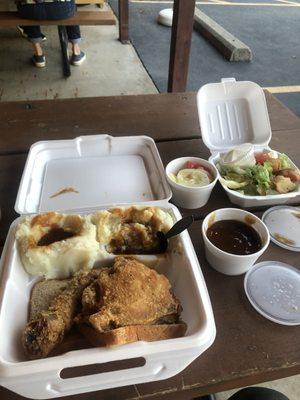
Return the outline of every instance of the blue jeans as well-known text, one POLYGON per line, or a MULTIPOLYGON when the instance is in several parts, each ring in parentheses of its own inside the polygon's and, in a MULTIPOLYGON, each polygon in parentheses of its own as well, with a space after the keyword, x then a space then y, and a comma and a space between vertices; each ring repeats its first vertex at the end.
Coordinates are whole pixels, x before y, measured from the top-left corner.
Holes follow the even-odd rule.
MULTIPOLYGON (((20 17, 27 19, 41 20, 56 20, 65 19, 73 16, 76 11, 76 6, 73 0, 71 1, 64 1, 44 2, 33 4, 18 5, 18 10, 20 17)), ((29 40, 34 43, 41 42, 42 40, 42 36, 40 26, 36 25, 37 26, 22 26, 22 28, 27 35, 29 40)), ((71 26, 66 26, 67 36, 68 34, 68 40, 73 43, 78 43, 81 39, 80 29, 78 25, 71 26)))

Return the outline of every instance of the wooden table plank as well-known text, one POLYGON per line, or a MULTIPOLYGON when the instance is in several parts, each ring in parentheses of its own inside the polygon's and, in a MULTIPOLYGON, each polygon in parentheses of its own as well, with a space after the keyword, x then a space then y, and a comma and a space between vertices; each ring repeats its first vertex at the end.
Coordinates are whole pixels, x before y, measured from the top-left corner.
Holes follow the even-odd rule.
POLYGON ((191 41, 194 23, 195 0, 174 0, 173 11, 173 19, 171 40, 170 49, 169 71, 168 84, 168 92, 185 92, 187 83, 190 51, 191 41))
POLYGON ((274 96, 266 90, 265 91, 267 105, 270 119, 271 127, 272 131, 285 130, 291 130, 300 128, 300 120, 298 116, 297 116, 274 96))
MULTIPOLYGON (((108 97, 33 101, 27 102, 0 102, 0 130, 1 134, 0 149, 0 154, 14 153, 27 151, 32 143, 41 140, 73 138, 77 136, 101 133, 106 133, 120 136, 136 134, 149 135, 157 141, 180 139, 197 138, 201 135, 195 97, 195 93, 187 93, 183 94, 170 94, 108 97)), ((300 119, 271 95, 267 95, 267 101, 269 110, 271 125, 273 131, 300 129, 300 119)))
MULTIPOLYGON (((110 11, 79 11, 75 13, 72 17, 66 19, 52 20, 48 20, 40 21, 41 25, 63 26, 76 25, 116 25, 116 20, 114 14, 110 11)), ((0 11, 0 26, 8 26, 8 27, 20 25, 25 26, 37 25, 37 21, 28 19, 21 18, 17 12, 7 11, 0 11)))
POLYGON ((82 135, 105 133, 121 136, 135 134, 148 135, 157 140, 168 140, 187 137, 199 137, 200 133, 198 117, 196 111, 195 95, 180 94, 164 95, 158 95, 127 96, 54 100, 48 100, 25 102, 6 102, 0 103, 0 129, 1 133, 0 154, 27 151, 32 143, 40 140, 72 138, 82 135))

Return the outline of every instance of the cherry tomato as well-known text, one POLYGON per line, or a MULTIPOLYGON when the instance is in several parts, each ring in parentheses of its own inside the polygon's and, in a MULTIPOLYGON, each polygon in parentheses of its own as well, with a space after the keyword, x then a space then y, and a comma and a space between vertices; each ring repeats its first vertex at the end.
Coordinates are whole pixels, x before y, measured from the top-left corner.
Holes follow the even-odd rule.
POLYGON ((268 158, 268 155, 269 154, 261 152, 263 153, 256 153, 255 156, 256 163, 260 164, 264 164, 265 160, 266 162, 268 158))
POLYGON ((197 162, 189 161, 187 161, 185 165, 185 168, 188 169, 201 169, 205 171, 206 171, 206 173, 210 176, 211 173, 209 169, 203 166, 197 162))
POLYGON ((191 161, 187 161, 185 167, 187 169, 199 169, 199 168, 203 169, 203 168, 199 163, 191 161))

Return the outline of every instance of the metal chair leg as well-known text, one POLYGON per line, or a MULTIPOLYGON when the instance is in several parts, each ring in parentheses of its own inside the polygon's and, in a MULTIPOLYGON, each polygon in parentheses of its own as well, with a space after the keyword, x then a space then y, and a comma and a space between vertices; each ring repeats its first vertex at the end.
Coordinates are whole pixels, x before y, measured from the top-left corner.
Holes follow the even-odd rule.
POLYGON ((68 56, 68 40, 67 36, 66 27, 64 26, 58 26, 58 31, 60 42, 62 54, 63 71, 64 75, 66 78, 70 76, 71 74, 70 66, 68 56))

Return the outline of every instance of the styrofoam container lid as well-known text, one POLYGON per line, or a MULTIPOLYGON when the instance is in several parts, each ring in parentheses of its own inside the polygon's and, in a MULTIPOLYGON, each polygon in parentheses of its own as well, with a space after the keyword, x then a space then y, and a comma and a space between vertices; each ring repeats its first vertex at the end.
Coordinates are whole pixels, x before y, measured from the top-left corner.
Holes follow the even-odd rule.
POLYGON ((263 214, 262 219, 266 225, 269 231, 271 240, 279 246, 292 251, 300 251, 300 208, 289 206, 276 206, 269 209, 263 214))
POLYGON ((263 90, 258 84, 248 81, 242 81, 238 82, 233 78, 223 78, 220 83, 212 83, 204 85, 197 93, 197 104, 203 142, 210 150, 212 154, 224 151, 244 143, 251 143, 258 146, 267 146, 271 139, 271 129, 265 96, 263 90))
POLYGON ((266 261, 255 265, 246 273, 244 281, 244 286, 247 297, 252 305, 261 315, 270 320, 279 324, 286 325, 300 325, 300 271, 290 265, 275 261, 266 261))
POLYGON ((151 137, 143 136, 113 137, 109 135, 92 135, 78 137, 71 140, 52 140, 38 142, 32 145, 27 160, 23 173, 15 205, 16 212, 20 214, 38 213, 52 211, 80 211, 97 209, 102 206, 107 206, 132 204, 141 205, 146 203, 160 206, 167 203, 172 194, 165 177, 164 168, 154 141, 151 137))

